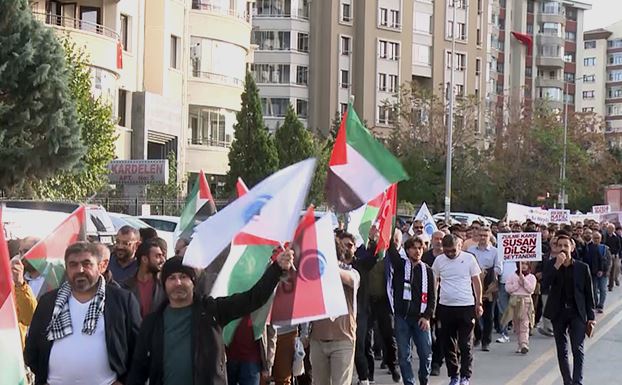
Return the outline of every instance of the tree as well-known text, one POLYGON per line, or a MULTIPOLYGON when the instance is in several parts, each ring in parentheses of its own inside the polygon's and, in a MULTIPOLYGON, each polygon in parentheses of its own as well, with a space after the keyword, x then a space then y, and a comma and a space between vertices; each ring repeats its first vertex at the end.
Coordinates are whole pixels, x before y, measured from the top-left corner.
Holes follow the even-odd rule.
POLYGON ((304 126, 297 116, 292 106, 289 105, 283 124, 277 128, 274 138, 279 160, 279 168, 283 168, 313 156, 315 152, 315 145, 313 136, 304 126))
POLYGON ((44 26, 33 18, 27 0, 0 0, 0 77, 0 187, 8 194, 14 194, 23 187, 30 193, 30 182, 52 178, 59 170, 71 170, 86 152, 81 140, 81 129, 76 104, 73 100, 70 85, 70 71, 65 60, 64 51, 51 29, 44 26))
POLYGON ((181 188, 178 182, 178 163, 176 154, 174 151, 170 151, 167 156, 169 167, 168 165, 169 173, 169 182, 166 184, 153 184, 147 185, 146 193, 147 199, 161 199, 176 200, 181 194, 181 188))
POLYGON ((88 150, 80 160, 80 169, 73 171, 61 171, 46 181, 36 184, 35 191, 38 198, 57 199, 61 198, 76 200, 82 200, 99 192, 107 183, 108 165, 115 156, 115 143, 117 136, 112 107, 100 98, 95 99, 91 93, 91 78, 88 60, 82 50, 77 48, 67 37, 61 40, 65 51, 66 62, 70 72, 70 85, 71 97, 76 102, 79 123, 82 127, 81 135, 82 143, 88 150))
POLYGON ((227 175, 227 191, 234 193, 237 178, 241 177, 250 188, 277 170, 278 166, 278 154, 273 140, 264 124, 258 88, 250 72, 246 72, 245 87, 241 97, 242 101, 241 110, 236 114, 237 122, 234 126, 235 136, 229 154, 229 171, 227 175))

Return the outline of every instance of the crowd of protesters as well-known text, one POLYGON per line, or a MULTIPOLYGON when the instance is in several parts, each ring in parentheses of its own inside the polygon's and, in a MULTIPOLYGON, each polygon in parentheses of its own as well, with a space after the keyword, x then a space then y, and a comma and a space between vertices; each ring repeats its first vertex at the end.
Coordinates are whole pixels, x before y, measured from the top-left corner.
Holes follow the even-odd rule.
POLYGON ((605 312, 607 293, 619 285, 622 228, 614 224, 591 221, 569 225, 500 222, 489 227, 476 221, 469 225, 437 223, 439 230, 428 237, 420 221, 398 223, 387 253, 375 254, 378 230, 372 226, 367 244, 357 246, 355 236, 342 229, 335 229, 335 245, 349 314, 291 327, 266 326, 262 338, 255 339, 250 314, 265 304, 293 265, 294 251, 281 249, 260 280, 249 291, 219 298, 209 297, 209 273, 197 271, 182 264, 188 241, 181 238, 174 246, 174 256, 168 256, 168 245, 156 234, 125 226, 119 230, 112 250, 98 243, 77 242, 65 251, 66 281, 56 290, 47 290, 43 276, 26 260, 19 258, 39 241, 32 237, 10 242, 11 266, 25 361, 33 384, 156 385, 194 384, 241 385, 278 384, 351 385, 356 372, 358 385, 373 384, 377 359, 396 383, 427 385, 430 376, 439 376, 444 363, 450 385, 469 385, 473 369, 473 350, 492 351, 495 343, 517 342, 516 354, 529 354, 529 338, 535 331, 555 339, 563 384, 582 384, 583 342, 594 326, 595 313, 605 312), (543 259, 538 262, 504 262, 497 256, 496 234, 506 232, 541 232, 543 259), (222 329, 233 320, 241 319, 229 346, 225 346, 222 329), (568 364, 568 333, 570 337, 573 369, 568 364), (416 372, 412 364, 413 345, 419 360, 416 372))

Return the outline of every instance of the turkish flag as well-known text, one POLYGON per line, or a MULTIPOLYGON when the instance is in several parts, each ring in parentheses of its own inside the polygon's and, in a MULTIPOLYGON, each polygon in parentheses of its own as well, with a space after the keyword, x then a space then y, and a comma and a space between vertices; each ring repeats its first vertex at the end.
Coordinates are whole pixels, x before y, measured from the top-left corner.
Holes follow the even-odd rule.
POLYGON ((123 46, 119 40, 117 42, 117 52, 116 63, 117 69, 122 69, 123 67, 123 46))
POLYGON ((525 34, 517 32, 511 32, 512 35, 524 45, 527 47, 527 56, 531 56, 532 52, 533 42, 533 37, 527 34, 525 34))
POLYGON ((392 233, 395 217, 397 213, 397 184, 392 184, 385 192, 377 219, 380 233, 379 238, 375 252, 376 254, 382 251, 386 251, 389 247, 392 240, 392 233))

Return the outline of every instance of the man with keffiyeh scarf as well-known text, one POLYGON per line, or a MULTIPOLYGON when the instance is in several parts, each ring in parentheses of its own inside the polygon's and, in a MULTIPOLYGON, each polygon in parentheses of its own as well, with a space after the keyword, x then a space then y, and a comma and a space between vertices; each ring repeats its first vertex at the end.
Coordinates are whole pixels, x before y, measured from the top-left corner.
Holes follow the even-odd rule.
POLYGON ((415 344, 419 361, 419 384, 427 385, 431 371, 432 355, 432 342, 430 328, 430 320, 433 314, 436 301, 435 279, 431 268, 420 261, 425 248, 423 239, 416 237, 406 240, 401 254, 393 244, 389 249, 388 254, 393 271, 392 287, 393 295, 392 303, 395 316, 395 330, 398 348, 399 363, 404 385, 415 385, 415 378, 412 366, 411 340, 415 344))
POLYGON ((141 320, 138 302, 130 292, 107 284, 100 274, 101 252, 95 243, 79 242, 68 247, 65 252, 66 280, 61 287, 42 296, 35 311, 27 339, 24 354, 26 363, 36 376, 35 385, 44 384, 53 385, 70 384, 117 385, 125 382, 138 333, 141 320))

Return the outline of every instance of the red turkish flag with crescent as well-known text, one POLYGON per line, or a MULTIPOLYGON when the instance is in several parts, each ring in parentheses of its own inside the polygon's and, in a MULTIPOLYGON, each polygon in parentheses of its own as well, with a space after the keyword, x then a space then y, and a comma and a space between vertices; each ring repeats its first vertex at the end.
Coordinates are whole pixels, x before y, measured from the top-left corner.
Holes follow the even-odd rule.
POLYGON ((383 252, 388 249, 392 238, 392 232, 394 224, 394 219, 397 213, 397 184, 392 184, 385 192, 378 216, 378 225, 380 233, 375 253, 383 252))

